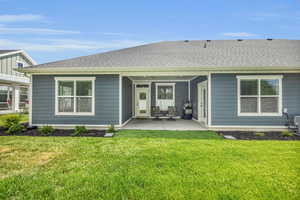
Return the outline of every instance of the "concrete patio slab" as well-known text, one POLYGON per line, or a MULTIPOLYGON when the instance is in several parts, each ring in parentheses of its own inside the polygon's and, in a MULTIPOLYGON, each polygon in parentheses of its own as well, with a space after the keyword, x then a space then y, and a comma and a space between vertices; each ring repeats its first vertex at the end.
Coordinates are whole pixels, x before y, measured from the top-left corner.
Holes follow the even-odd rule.
POLYGON ((185 120, 181 119, 171 120, 164 119, 160 120, 146 119, 132 119, 129 123, 125 125, 122 129, 137 130, 206 130, 208 129, 203 125, 195 121, 191 120, 185 120))

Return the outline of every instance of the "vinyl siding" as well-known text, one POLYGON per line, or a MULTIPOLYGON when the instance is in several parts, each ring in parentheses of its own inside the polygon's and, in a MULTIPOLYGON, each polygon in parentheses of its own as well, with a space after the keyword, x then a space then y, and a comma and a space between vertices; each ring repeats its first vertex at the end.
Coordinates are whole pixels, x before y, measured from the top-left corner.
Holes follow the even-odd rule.
MULTIPOLYGON (((32 75, 32 124, 71 124, 96 125, 119 124, 119 75, 78 75, 80 77, 96 77, 95 84, 95 116, 55 116, 55 81, 54 77, 64 77, 69 76, 67 75, 32 75)), ((75 75, 69 75, 70 76, 77 76, 75 75)))
MULTIPOLYGON (((182 116, 183 112, 183 106, 186 101, 188 101, 188 82, 175 82, 175 105, 177 109, 177 114, 178 116, 182 116)), ((156 86, 155 84, 160 82, 152 82, 151 87, 151 106, 155 106, 156 104, 156 86)))
POLYGON ((24 63, 24 67, 31 65, 30 63, 22 54, 18 53, 19 54, 7 55, 9 56, 0 57, 0 73, 9 75, 20 76, 24 76, 23 73, 20 73, 14 70, 15 69, 17 68, 16 61, 19 61, 24 63))
POLYGON ((132 82, 129 78, 125 77, 123 77, 122 80, 122 123, 126 122, 126 121, 132 117, 132 86, 133 86, 132 82))
MULTIPOLYGON (((255 117, 251 117, 237 116, 237 79, 235 74, 213 74, 211 83, 212 87, 212 125, 216 125, 220 126, 224 125, 228 126, 232 125, 233 126, 283 126, 285 123, 285 118, 280 116, 281 117, 267 117, 263 116, 255 117)), ((300 74, 282 74, 284 75, 282 83, 283 97, 283 108, 287 108, 289 113, 295 115, 300 115, 300 74)))

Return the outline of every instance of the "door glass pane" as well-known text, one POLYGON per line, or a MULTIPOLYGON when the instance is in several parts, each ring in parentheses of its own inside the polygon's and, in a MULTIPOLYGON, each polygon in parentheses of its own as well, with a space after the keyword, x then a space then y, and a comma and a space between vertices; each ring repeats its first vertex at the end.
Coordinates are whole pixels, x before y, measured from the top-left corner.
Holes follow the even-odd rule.
POLYGON ((141 100, 146 100, 146 93, 142 92, 139 94, 140 101, 141 100))
POLYGON ((76 105, 77 112, 92 112, 92 98, 90 97, 77 97, 77 107, 76 105))
POLYGON ((58 108, 59 110, 57 111, 62 112, 74 112, 74 98, 72 97, 59 97, 58 100, 59 107, 58 108))
POLYGON ((258 111, 258 98, 254 97, 241 97, 241 102, 240 100, 241 106, 241 113, 257 113, 258 111))
POLYGON ((92 82, 90 81, 77 81, 76 84, 76 95, 79 96, 92 96, 92 82))
POLYGON ((258 95, 258 80, 241 80, 240 83, 240 89, 241 95, 258 95))
POLYGON ((278 113, 279 108, 278 107, 278 101, 279 103, 278 97, 262 97, 261 100, 261 112, 266 113, 278 113))
POLYGON ((74 82, 72 81, 59 81, 59 96, 73 96, 74 94, 74 82))
POLYGON ((279 93, 279 80, 261 80, 261 95, 278 95, 279 93))

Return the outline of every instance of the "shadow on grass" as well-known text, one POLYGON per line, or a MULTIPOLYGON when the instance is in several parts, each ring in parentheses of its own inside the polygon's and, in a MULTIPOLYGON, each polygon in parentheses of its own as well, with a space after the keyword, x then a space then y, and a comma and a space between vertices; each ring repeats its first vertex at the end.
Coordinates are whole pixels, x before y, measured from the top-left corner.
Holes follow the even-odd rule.
POLYGON ((170 131, 150 130, 122 130, 117 133, 117 137, 126 138, 161 138, 180 139, 221 139, 223 138, 215 133, 216 132, 210 131, 170 131))

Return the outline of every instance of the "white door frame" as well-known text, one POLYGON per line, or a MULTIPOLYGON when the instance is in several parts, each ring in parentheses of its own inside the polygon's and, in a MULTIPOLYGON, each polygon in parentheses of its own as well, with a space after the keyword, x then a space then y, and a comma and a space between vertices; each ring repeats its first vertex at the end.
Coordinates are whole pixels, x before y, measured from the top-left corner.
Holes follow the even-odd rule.
POLYGON ((200 122, 204 122, 207 126, 208 112, 208 98, 207 85, 207 81, 204 81, 197 84, 198 100, 198 121, 200 122), (205 98, 203 95, 203 90, 205 90, 205 98))
POLYGON ((151 115, 151 83, 147 82, 148 83, 137 83, 133 84, 135 85, 134 89, 135 87, 134 96, 134 117, 150 117, 151 115), (147 101, 148 109, 148 113, 147 113, 144 115, 139 115, 138 108, 138 97, 137 99, 138 90, 149 90, 147 91, 148 97, 147 101), (138 88, 137 85, 148 85, 148 88, 138 88))

